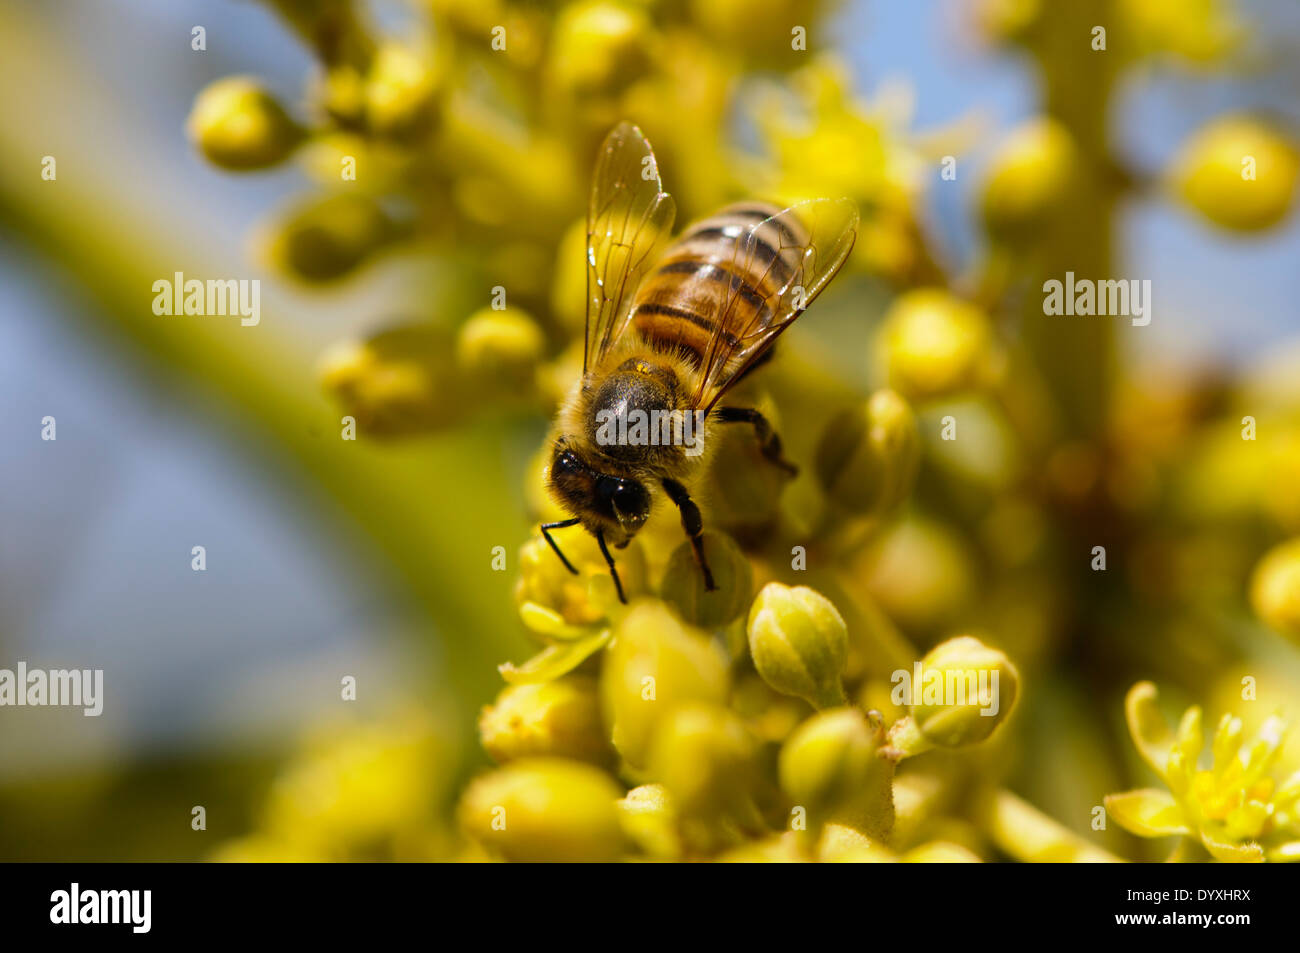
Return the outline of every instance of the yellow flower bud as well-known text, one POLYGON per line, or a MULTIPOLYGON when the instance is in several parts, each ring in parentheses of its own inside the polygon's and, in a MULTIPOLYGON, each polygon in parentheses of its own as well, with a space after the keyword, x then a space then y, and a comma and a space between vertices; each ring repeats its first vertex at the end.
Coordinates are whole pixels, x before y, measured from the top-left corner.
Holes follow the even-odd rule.
POLYGON ((926 274, 933 274, 934 266, 924 245, 921 228, 907 212, 882 208, 859 225, 859 236, 853 251, 853 258, 869 273, 885 279, 890 285, 900 288, 912 287, 927 283, 926 274))
MULTIPOLYGON (((738 538, 761 538, 770 534, 769 527, 778 516, 782 492, 791 480, 790 474, 764 457, 751 427, 734 425, 712 425, 707 436, 711 450, 710 462, 701 495, 710 502, 710 524, 724 529, 738 538)), ((781 433, 782 425, 779 410, 769 396, 763 394, 752 405, 762 413, 776 433, 781 433)))
POLYGON ((830 600, 808 587, 788 587, 772 581, 763 588, 751 607, 747 628, 749 644, 755 667, 764 680, 778 692, 803 698, 820 709, 844 704, 845 696, 841 678, 846 664, 848 648, 847 628, 842 617, 830 600))
POLYGON ((817 860, 824 863, 894 863, 900 859, 887 847, 848 824, 828 823, 822 826, 816 849, 817 860))
POLYGON ((603 709, 616 749, 630 765, 640 768, 646 764, 652 732, 671 709, 682 702, 697 701, 721 704, 726 700, 729 685, 727 659, 722 649, 702 633, 684 626, 664 604, 649 601, 634 605, 618 625, 614 639, 603 660, 600 681, 603 709))
POLYGON ((650 773, 662 784, 682 813, 698 818, 714 818, 733 814, 749 805, 754 775, 755 740, 735 713, 718 705, 689 702, 673 707, 655 728, 648 761, 650 773))
MULTIPOLYGON (((528 513, 531 518, 547 522, 566 519, 569 515, 566 510, 555 501, 547 487, 547 479, 551 462, 553 458, 553 447, 547 442, 543 442, 529 460, 525 469, 523 491, 528 513)), ((537 542, 545 542, 539 538, 537 542)))
MULTIPOLYGON (((727 51, 740 50, 767 56, 791 55, 791 27, 800 24, 810 27, 825 16, 826 3, 822 0, 690 0, 690 14, 702 33, 727 51), (789 27, 781 29, 777 26, 789 23, 789 27)), ((814 44, 814 38, 808 37, 808 44, 814 44)))
POLYGON ((616 804, 623 793, 610 777, 591 765, 559 759, 541 758, 518 761, 475 780, 464 792, 458 810, 459 821, 465 833, 494 854, 515 862, 611 862, 621 857, 624 841, 616 804))
POLYGON ((983 741, 1009 716, 1018 695, 1019 672, 1005 654, 970 636, 960 636, 937 645, 927 653, 920 663, 921 683, 911 685, 911 719, 926 740, 941 747, 958 747, 983 741))
POLYGON ((313 731, 298 754, 274 782, 263 809, 264 833, 279 840, 313 848, 338 861, 372 854, 397 859, 409 846, 408 836, 431 822, 430 807, 440 797, 443 774, 439 763, 447 756, 437 730, 425 714, 404 708, 380 722, 322 723, 313 731))
POLYGON ((904 500, 912 487, 920 457, 920 440, 915 417, 906 401, 891 389, 875 392, 865 404, 850 408, 833 418, 823 434, 816 453, 815 464, 819 482, 830 499, 858 515, 879 517, 887 514, 904 500))
POLYGON ((863 553, 856 571, 863 575, 870 595, 884 612, 906 630, 931 632, 949 625, 974 596, 976 589, 975 571, 967 545, 947 524, 908 516, 891 526, 882 537, 863 553))
POLYGON ((551 310, 564 329, 574 335, 581 335, 586 317, 587 289, 587 224, 584 217, 573 222, 565 232, 558 245, 550 298, 551 310))
POLYGON ((439 26, 443 26, 468 36, 481 36, 489 33, 493 25, 503 22, 508 13, 506 0, 429 0, 428 4, 439 26))
POLYGON ((758 674, 746 673, 739 677, 730 699, 731 708, 744 718, 751 732, 762 741, 780 743, 788 737, 807 715, 807 706, 801 699, 775 692, 758 674))
POLYGON ((1218 63, 1243 46, 1249 38, 1248 31, 1238 16, 1240 5, 1223 0, 1200 0, 1192 7, 1183 0, 1116 0, 1112 14, 1115 18, 1114 34, 1123 35, 1126 49, 1138 55, 1166 58, 1171 54, 1203 67, 1218 63))
POLYGON ((703 535, 704 553, 717 588, 712 591, 706 590, 703 575, 695 560, 692 546, 689 541, 682 543, 671 556, 661 587, 662 598, 678 611, 688 623, 706 628, 723 626, 741 616, 749 606, 753 590, 753 573, 748 559, 733 540, 725 534, 709 531, 703 535))
POLYGON ((452 360, 451 331, 433 325, 400 327, 384 331, 363 342, 340 342, 321 358, 320 377, 325 390, 337 399, 345 413, 355 417, 358 438, 391 436, 432 431, 456 422, 464 408, 456 397, 462 386, 452 360))
POLYGON ((993 352, 992 335, 988 320, 979 308, 940 289, 918 289, 900 295, 886 312, 880 332, 878 352, 883 359, 889 384, 905 397, 916 400, 940 396, 979 385, 988 378, 993 352))
POLYGON ((400 231, 374 200, 356 194, 339 194, 298 207, 271 234, 266 244, 267 257, 279 268, 306 282, 322 283, 339 279, 355 269, 370 255, 398 236, 400 231))
POLYGON ((218 80, 204 89, 196 99, 188 120, 188 133, 205 157, 218 166, 239 171, 267 168, 284 160, 302 141, 304 134, 275 99, 253 77, 235 76, 218 80))
POLYGON ((542 364, 537 375, 537 385, 541 396, 552 409, 560 407, 575 389, 575 382, 580 382, 582 376, 584 341, 575 338, 567 348, 550 360, 542 364))
POLYGON ((549 63, 553 78, 559 88, 573 95, 584 96, 617 94, 647 73, 653 62, 653 25, 644 12, 602 0, 566 5, 557 18, 552 36, 552 50, 549 63))
POLYGON ((427 52, 420 53, 389 42, 380 47, 371 66, 366 86, 366 109, 369 128, 378 135, 402 141, 414 141, 427 134, 435 123, 437 106, 438 76, 430 62, 431 54, 427 52))
MULTIPOLYGON (((605 619, 617 598, 608 569, 595 538, 580 529, 575 528, 559 539, 562 550, 579 573, 570 573, 541 536, 534 536, 521 547, 519 558, 520 571, 514 590, 515 603, 529 623, 527 614, 541 609, 566 625, 589 625, 605 619)), ((646 572, 645 559, 639 541, 634 542, 618 554, 618 571, 629 600, 644 591, 646 572)))
POLYGON ((456 357, 461 368, 472 380, 497 389, 504 388, 507 394, 532 393, 537 365, 545 348, 545 339, 539 326, 527 312, 514 307, 497 310, 488 307, 475 312, 460 329, 456 347, 456 357))
POLYGON ((724 863, 797 863, 806 862, 808 858, 803 854, 798 838, 791 832, 745 843, 729 850, 717 857, 717 862, 724 863))
POLYGON ((509 294, 513 301, 538 301, 545 296, 553 278, 552 269, 555 255, 549 239, 542 241, 522 237, 513 241, 506 241, 486 252, 481 266, 488 274, 509 275, 509 294))
POLYGON ((621 820, 626 837, 652 858, 670 860, 680 859, 683 851, 677 828, 678 821, 677 812, 667 791, 662 784, 645 784, 631 790, 618 803, 621 820))
POLYGON ((1225 228, 1246 232, 1260 231, 1274 226, 1286 216, 1291 206, 1300 169, 1300 155, 1295 144, 1264 123, 1249 116, 1231 115, 1214 121, 1199 131, 1183 146, 1171 169, 1171 181, 1182 199, 1211 222, 1225 228))
POLYGON ((778 768, 781 787, 794 805, 806 808, 810 829, 816 829, 833 817, 847 811, 856 815, 880 803, 888 794, 893 765, 877 755, 883 739, 881 729, 872 726, 862 712, 854 708, 845 707, 824 711, 808 719, 787 739, 780 752, 778 768))
MULTIPOLYGON (((361 129, 364 123, 366 104, 366 81, 360 70, 350 64, 340 64, 326 72, 316 88, 316 96, 325 113, 342 128, 355 131, 361 129)), ((333 179, 338 180, 338 162, 331 169, 333 179)))
POLYGON ((901 858, 904 863, 978 863, 982 862, 980 857, 968 848, 962 845, 945 841, 932 841, 912 849, 901 858))
POLYGON ((545 45, 551 15, 556 5, 521 4, 513 0, 426 0, 433 13, 435 34, 441 37, 454 37, 463 43, 458 49, 469 49, 470 45, 484 43, 486 38, 495 38, 494 29, 504 28, 503 39, 507 40, 503 47, 493 49, 493 58, 501 57, 513 68, 522 71, 533 70, 545 45))
POLYGON ((612 750, 602 724, 595 680, 586 676, 570 675, 553 681, 514 685, 503 690, 493 705, 484 708, 479 721, 479 731, 483 746, 490 756, 500 764, 526 757, 553 756, 604 764, 610 760, 612 750))
POLYGON ((993 159, 981 196, 981 212, 986 227, 992 236, 1017 244, 1026 242, 1039 233, 1057 211, 1064 196, 1068 194, 1078 165, 1076 149, 1069 131, 1057 120, 1041 117, 1031 120, 1014 130, 1002 144, 993 159))
POLYGON ((1250 598, 1253 609, 1262 621, 1294 641, 1300 641, 1300 538, 1296 538, 1275 547, 1265 554, 1254 570, 1250 588, 1250 598))

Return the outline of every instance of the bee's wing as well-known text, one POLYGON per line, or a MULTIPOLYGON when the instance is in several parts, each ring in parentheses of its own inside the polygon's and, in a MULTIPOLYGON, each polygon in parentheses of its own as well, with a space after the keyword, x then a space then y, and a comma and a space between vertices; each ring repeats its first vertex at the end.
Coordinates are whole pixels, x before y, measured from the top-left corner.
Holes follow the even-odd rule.
POLYGON ((742 231, 737 238, 729 272, 754 278, 754 287, 764 287, 774 268, 789 272, 738 332, 735 311, 744 293, 733 279, 720 292, 719 318, 704 354, 700 380, 692 399, 692 407, 709 411, 743 373, 765 353, 779 335, 803 312, 835 275, 853 248, 859 216, 856 206, 850 199, 818 199, 799 203, 742 231))
POLYGON ((653 151, 638 127, 624 120, 607 137, 601 147, 593 183, 588 214, 587 269, 588 299, 584 356, 584 374, 612 346, 627 327, 632 298, 639 282, 654 262, 671 231, 675 215, 675 202, 663 189, 653 151))

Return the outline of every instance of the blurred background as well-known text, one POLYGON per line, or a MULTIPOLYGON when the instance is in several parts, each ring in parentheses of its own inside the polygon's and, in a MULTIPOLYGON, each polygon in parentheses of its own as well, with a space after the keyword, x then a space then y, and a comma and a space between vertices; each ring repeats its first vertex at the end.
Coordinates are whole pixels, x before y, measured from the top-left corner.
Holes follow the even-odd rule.
MULTIPOLYGON (((1120 538, 1141 578, 1100 590, 1044 557, 1057 597, 1023 601, 1051 621, 1053 644, 1020 644, 1039 680, 1026 694, 1007 783, 1070 827, 1087 830, 1087 806, 1140 778, 1123 728, 1122 693, 1138 677, 1154 677, 1178 701, 1215 704, 1219 676, 1268 669, 1300 685, 1297 651, 1249 614, 1244 580, 1263 548, 1300 529, 1293 496, 1299 470, 1224 463, 1200 433, 1253 411, 1291 442, 1299 399, 1300 215, 1227 227, 1165 185, 1187 142, 1217 116, 1249 113, 1292 140, 1300 123, 1300 7, 1287 1, 1109 3, 1068 16, 1074 24, 1110 23, 1110 50, 1055 55, 1051 4, 957 0, 854 0, 815 8, 764 0, 753 22, 777 24, 774 55, 725 26, 743 20, 740 3, 622 4, 657 29, 689 30, 719 57, 691 97, 701 115, 638 115, 636 102, 566 73, 572 103, 536 102, 493 70, 547 71, 547 55, 598 64, 599 29, 555 39, 573 4, 372 2, 362 5, 367 33, 426 45, 446 94, 423 166, 412 167, 409 130, 379 148, 347 125, 346 91, 320 85, 328 41, 305 26, 325 3, 236 0, 0 0, 0 163, 0 667, 103 668, 106 698, 101 718, 61 709, 0 709, 0 859, 207 859, 231 842, 258 858, 255 832, 278 823, 320 826, 320 843, 357 845, 303 856, 367 857, 387 822, 419 829, 373 856, 447 856, 443 821, 464 778, 483 765, 474 719, 499 688, 497 664, 531 654, 511 598, 517 550, 531 529, 525 474, 547 430, 547 402, 451 421, 386 424, 384 408, 339 383, 348 342, 418 322, 454 329, 502 284, 540 318, 553 343, 570 327, 544 274, 582 213, 594 144, 622 110, 645 126, 685 221, 717 201, 763 189, 779 196, 852 178, 849 137, 821 149, 761 123, 782 87, 814 105, 848 95, 883 155, 873 183, 843 189, 892 226, 858 245, 904 244, 893 264, 857 250, 850 279, 791 337, 790 351, 828 361, 854 389, 872 387, 873 338, 895 294, 945 275, 994 314, 1037 310, 1036 288, 1012 275, 1025 250, 991 236, 986 191, 1004 142, 1044 112, 1067 124, 1081 153, 1111 156, 1113 177, 1065 226, 1097 253, 1069 259, 1079 276, 1150 279, 1154 297, 1150 327, 1108 318, 1054 318, 1059 366, 1038 365, 1049 392, 1064 379, 1064 423, 1052 446, 1104 446, 1131 461, 1158 445, 1161 491, 1129 507, 1159 528, 1120 538), (231 74, 251 74, 311 138, 295 159, 232 173, 204 157, 187 125, 200 92, 231 74), (338 188, 338 155, 362 155, 360 183, 390 215, 382 253, 323 275, 283 231, 303 199, 338 188), (182 270, 187 276, 261 279, 261 324, 242 328, 237 317, 154 315, 152 283, 182 270), (556 181, 510 208, 493 207, 493 194, 525 164, 556 181), (497 66, 488 47, 493 16, 510 25, 518 62, 497 66), (475 127, 526 148, 491 167, 475 127), (790 52, 788 25, 807 19, 809 52, 790 52), (357 415, 363 439, 339 440, 340 413, 357 415), (1112 429, 1110 410, 1123 399, 1140 409, 1112 429), (715 169, 738 150, 748 157, 734 177, 715 169), (494 546, 509 554, 509 572, 491 571, 494 546), (57 441, 40 439, 44 416, 57 418, 57 441), (357 678, 356 701, 339 697, 344 676, 357 678), (193 806, 206 807, 206 831, 191 829, 193 806), (957 157, 955 179, 940 177, 942 156, 957 157), (42 179, 42 157, 57 158, 57 179, 42 179), (193 572, 191 548, 202 545, 207 569, 193 572), (1126 620, 1090 650, 1109 617, 1126 620)), ((1014 496, 1047 451, 1000 473, 973 462, 925 464, 912 519, 940 517, 966 467, 981 472, 971 495, 1014 496)), ((970 583, 940 626, 984 618, 982 599, 1039 585, 1032 570, 997 588, 970 583)), ((956 494, 951 525, 976 527, 989 509, 956 494)), ((969 577, 990 579, 978 531, 970 530, 969 577)), ((923 649, 935 639, 901 607, 896 619, 923 649)), ((622 58, 664 56, 623 37, 622 58)), ((1144 847, 1115 833, 1110 848, 1137 858, 1144 847)), ((1274 682, 1271 699, 1300 702, 1274 682)), ((1034 345, 1007 320, 1008 339, 1034 345)), ((437 392, 439 405, 475 400, 437 392)))

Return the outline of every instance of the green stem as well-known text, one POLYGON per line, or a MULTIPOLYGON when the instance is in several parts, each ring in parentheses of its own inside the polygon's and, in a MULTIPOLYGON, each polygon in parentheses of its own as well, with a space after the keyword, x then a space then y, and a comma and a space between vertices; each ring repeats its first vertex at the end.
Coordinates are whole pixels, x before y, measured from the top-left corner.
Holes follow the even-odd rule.
POLYGON ((906 716, 893 724, 889 729, 885 754, 893 763, 930 751, 936 747, 934 743, 922 733, 912 717, 906 716))
POLYGON ((1023 316, 1022 333, 1065 414, 1071 434, 1093 438, 1103 430, 1114 371, 1114 335, 1111 318, 1068 318, 1044 315, 1040 290, 1046 278, 1063 279, 1066 270, 1094 280, 1111 279, 1113 215, 1119 189, 1109 156, 1108 114, 1118 66, 1117 54, 1091 49, 1091 27, 1110 22, 1111 0, 1082 0, 1054 5, 1042 19, 1040 37, 1034 48, 1046 89, 1046 112, 1069 128, 1078 152, 1079 166, 1055 220, 1039 238, 1023 316))

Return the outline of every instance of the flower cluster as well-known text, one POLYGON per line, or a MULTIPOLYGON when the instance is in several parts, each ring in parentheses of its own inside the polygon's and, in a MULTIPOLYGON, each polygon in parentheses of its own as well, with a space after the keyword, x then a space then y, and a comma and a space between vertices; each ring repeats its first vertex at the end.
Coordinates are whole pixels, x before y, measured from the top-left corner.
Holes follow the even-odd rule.
MULTIPOLYGON (((990 43, 1018 46, 1038 60, 1050 93, 1046 111, 987 143, 970 122, 923 134, 913 130, 906 94, 858 95, 844 62, 829 49, 829 3, 580 0, 550 4, 425 0, 405 38, 378 36, 355 3, 269 0, 315 52, 321 67, 302 104, 287 109, 253 78, 222 79, 198 95, 188 129, 197 149, 216 166, 245 173, 298 157, 316 189, 266 227, 259 248, 282 276, 320 290, 387 268, 400 277, 387 320, 330 349, 320 362, 323 386, 366 439, 442 434, 498 414, 538 451, 522 472, 523 521, 567 518, 545 491, 547 451, 536 437, 581 372, 586 293, 585 194, 596 145, 618 120, 633 119, 652 142, 683 222, 741 198, 850 197, 863 213, 855 252, 808 322, 826 330, 783 337, 781 357, 735 394, 764 413, 803 469, 797 479, 769 463, 750 432, 721 432, 697 495, 717 590, 707 590, 675 515, 662 507, 617 560, 628 604, 621 603, 596 540, 575 528, 563 540, 574 574, 533 534, 511 562, 517 615, 536 652, 500 667, 506 686, 477 716, 482 750, 495 762, 456 792, 429 792, 421 760, 383 777, 422 804, 448 795, 428 839, 473 860, 1114 860, 1133 844, 1093 823, 1125 753, 1083 706, 1082 694, 1116 705, 1125 685, 1149 676, 1209 695, 1215 672, 1238 668, 1261 680, 1293 660, 1300 616, 1300 508, 1291 489, 1300 470, 1300 405, 1293 354, 1244 376, 1141 364, 1119 346, 1114 321, 1048 316, 1037 293, 1046 278, 1111 276, 1115 209, 1130 197, 1162 198, 1227 234, 1264 235, 1290 215, 1300 164, 1295 142, 1271 120, 1241 113, 1209 122, 1153 173, 1107 153, 1104 133, 1117 74, 1168 57, 1216 70, 1239 48, 1242 29, 1219 4, 1119 2, 1110 38, 1095 36, 1089 4, 980 0, 977 20, 990 43), (973 210, 982 244, 969 267, 955 267, 929 236, 925 200, 981 147, 989 147, 973 210), (1069 764, 1048 780, 1035 767, 1064 751, 1069 764)), ((1129 725, 1143 755, 1170 789, 1111 795, 1104 805, 1123 827, 1143 835, 1179 834, 1220 860, 1296 859, 1296 782, 1271 777, 1282 743, 1281 722, 1268 721, 1248 744, 1240 721, 1226 716, 1215 734, 1213 768, 1199 768, 1199 709, 1171 736, 1153 714, 1154 689, 1143 682, 1128 695, 1129 725)), ((398 814, 375 816, 391 792, 358 809, 374 822, 350 833, 334 814, 353 802, 330 758, 349 758, 342 751, 293 765, 262 835, 229 848, 241 857, 284 845, 350 856, 409 856, 398 814)))
MULTIPOLYGON (((872 691, 863 667, 849 674, 850 643, 863 648, 831 600, 811 588, 768 582, 751 602, 748 570, 727 575, 716 593, 699 594, 700 583, 685 584, 691 600, 681 601, 676 576, 665 575, 663 598, 641 597, 624 609, 616 600, 584 605, 595 620, 580 626, 556 626, 560 613, 522 600, 521 613, 548 646, 524 665, 501 667, 509 685, 479 719, 483 745, 502 766, 478 779, 462 796, 459 813, 462 831, 489 856, 520 860, 698 859, 893 860, 981 859, 973 846, 929 836, 920 821, 925 810, 909 804, 910 834, 895 839, 894 776, 899 762, 935 747, 962 749, 982 742, 1010 715, 1017 691, 1017 671, 1003 654, 966 635, 938 645, 920 664, 938 676, 889 726, 885 714, 849 700, 872 691), (954 701, 941 691, 950 672, 978 681, 999 672, 997 713, 986 718, 975 693, 954 701)), ((744 567, 740 549, 729 541, 712 551, 744 567)), ((539 565, 520 579, 520 597, 534 594, 539 565)))

